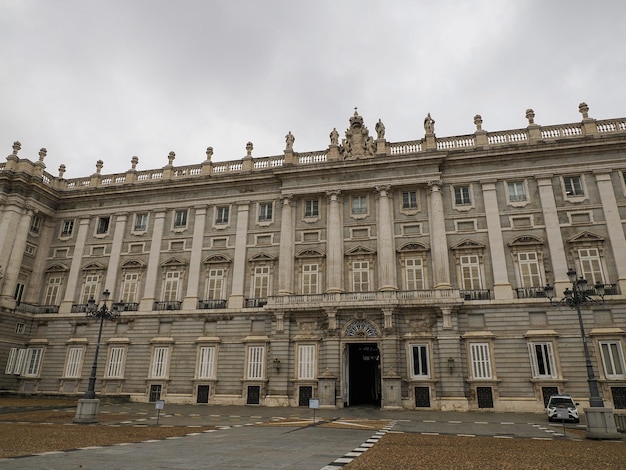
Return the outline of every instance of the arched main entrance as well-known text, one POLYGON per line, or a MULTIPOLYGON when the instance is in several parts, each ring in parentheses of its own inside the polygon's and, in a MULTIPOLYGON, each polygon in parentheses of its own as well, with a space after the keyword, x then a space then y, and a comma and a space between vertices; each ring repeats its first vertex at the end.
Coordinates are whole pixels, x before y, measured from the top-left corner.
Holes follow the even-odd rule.
POLYGON ((356 320, 349 324, 345 330, 344 334, 347 341, 344 345, 343 356, 343 386, 344 406, 356 406, 360 405, 373 406, 380 406, 381 398, 381 361, 379 343, 370 341, 379 335, 375 326, 367 320, 356 320), (350 341, 351 337, 355 341, 350 341))

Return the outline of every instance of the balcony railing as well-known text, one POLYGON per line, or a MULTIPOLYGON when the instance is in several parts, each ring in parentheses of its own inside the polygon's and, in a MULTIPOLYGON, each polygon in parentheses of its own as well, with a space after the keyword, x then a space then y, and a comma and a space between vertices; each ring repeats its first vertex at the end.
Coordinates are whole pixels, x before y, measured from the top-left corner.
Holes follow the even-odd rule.
POLYGON ((16 306, 16 311, 23 313, 41 314, 54 313, 59 313, 59 305, 39 305, 24 303, 23 302, 16 306))
POLYGON ((197 308, 200 309, 222 309, 226 308, 227 301, 222 299, 211 299, 207 300, 199 300, 197 308))
POLYGON ((163 311, 180 310, 181 308, 182 302, 178 301, 156 301, 153 306, 153 310, 156 311, 163 311))
POLYGON ((138 311, 139 305, 139 303, 135 302, 119 302, 115 304, 117 305, 119 310, 122 311, 138 311))
POLYGON ((522 288, 516 288, 517 298, 521 299, 530 298, 546 298, 545 289, 542 287, 526 287, 522 288))
POLYGON ((87 311, 87 304, 73 304, 71 308, 71 313, 86 313, 87 311))
POLYGON ((268 302, 268 298, 254 298, 252 299, 247 299, 246 298, 244 307, 247 308, 261 308, 265 306, 268 302))
POLYGON ((475 289, 473 290, 460 290, 460 296, 465 300, 490 300, 490 290, 482 289, 475 289))

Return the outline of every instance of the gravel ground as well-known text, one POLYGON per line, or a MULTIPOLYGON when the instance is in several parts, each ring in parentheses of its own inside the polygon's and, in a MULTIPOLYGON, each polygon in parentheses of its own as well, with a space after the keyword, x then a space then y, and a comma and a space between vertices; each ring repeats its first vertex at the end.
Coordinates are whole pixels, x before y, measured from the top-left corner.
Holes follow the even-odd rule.
MULTIPOLYGON (((617 442, 563 439, 555 439, 550 441, 526 439, 502 439, 490 437, 431 436, 427 435, 402 433, 388 433, 373 447, 344 468, 348 470, 373 469, 377 470, 464 469, 554 469, 561 468, 574 469, 626 469, 626 442, 617 442)), ((128 442, 136 442, 184 435, 212 428, 210 427, 164 426, 119 424, 140 417, 126 414, 100 413, 101 425, 71 425, 75 412, 75 401, 1 398, 0 405, 0 458, 14 457, 58 450, 66 450, 98 445, 110 445, 128 442), (26 410, 39 407, 48 408, 30 411, 26 410), (13 413, 11 407, 22 411, 13 413)), ((378 428, 380 423, 362 423, 378 428)))

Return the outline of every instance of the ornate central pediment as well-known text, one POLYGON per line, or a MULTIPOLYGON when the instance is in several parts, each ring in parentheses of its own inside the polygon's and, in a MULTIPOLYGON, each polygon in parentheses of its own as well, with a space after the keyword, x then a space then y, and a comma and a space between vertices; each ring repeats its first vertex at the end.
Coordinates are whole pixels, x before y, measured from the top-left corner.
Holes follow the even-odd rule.
POLYGON ((345 132, 345 136, 340 147, 340 151, 344 159, 350 159, 369 158, 375 156, 375 146, 374 139, 369 135, 369 131, 363 123, 363 118, 359 115, 356 108, 354 114, 350 119, 350 126, 345 132))

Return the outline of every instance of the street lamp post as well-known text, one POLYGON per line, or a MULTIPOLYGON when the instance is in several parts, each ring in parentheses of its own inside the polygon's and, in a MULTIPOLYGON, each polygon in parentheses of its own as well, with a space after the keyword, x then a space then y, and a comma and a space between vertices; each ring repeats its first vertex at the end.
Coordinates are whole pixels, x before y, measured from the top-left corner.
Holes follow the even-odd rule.
POLYGON ((576 310, 583 344, 589 392, 590 396, 589 401, 590 408, 585 410, 587 421, 587 437, 595 439, 612 439, 619 436, 615 425, 612 410, 605 407, 599 392, 598 381, 594 373, 580 306, 603 303, 605 293, 604 284, 598 283, 594 286, 594 290, 590 292, 587 287, 587 282, 582 276, 578 278, 576 273, 571 267, 567 273, 568 278, 572 285, 572 289, 566 288, 563 294, 563 298, 559 300, 554 300, 554 287, 547 284, 544 289, 546 295, 552 306, 567 306, 572 309, 576 310))
POLYGON ((120 315, 119 304, 113 303, 110 310, 107 305, 110 295, 108 289, 103 292, 102 297, 103 303, 99 309, 93 296, 89 299, 86 308, 86 314, 87 318, 95 318, 100 320, 95 352, 87 389, 83 398, 79 401, 74 423, 92 423, 97 422, 97 415, 99 407, 99 401, 96 397, 95 393, 95 389, 97 366, 102 332, 104 320, 115 321, 120 315))

